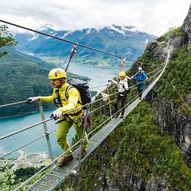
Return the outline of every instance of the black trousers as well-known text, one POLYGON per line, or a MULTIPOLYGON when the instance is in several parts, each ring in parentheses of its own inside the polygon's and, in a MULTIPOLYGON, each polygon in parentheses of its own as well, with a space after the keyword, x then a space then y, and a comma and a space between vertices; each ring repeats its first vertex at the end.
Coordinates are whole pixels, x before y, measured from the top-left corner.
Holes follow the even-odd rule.
POLYGON ((119 114, 118 109, 118 105, 121 101, 121 108, 123 108, 123 109, 119 111, 122 111, 121 115, 123 116, 125 111, 125 106, 124 108, 125 104, 127 95, 127 93, 124 94, 124 96, 122 96, 118 93, 114 103, 115 113, 118 112, 117 115, 119 114))

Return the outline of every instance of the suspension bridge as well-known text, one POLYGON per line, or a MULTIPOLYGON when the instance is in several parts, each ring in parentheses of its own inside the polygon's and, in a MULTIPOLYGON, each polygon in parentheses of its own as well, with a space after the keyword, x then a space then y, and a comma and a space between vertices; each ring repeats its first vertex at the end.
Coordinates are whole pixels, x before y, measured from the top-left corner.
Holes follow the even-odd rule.
MULTIPOLYGON (((81 145, 83 137, 74 144, 71 148, 73 151, 73 155, 74 159, 64 167, 58 167, 55 165, 57 160, 63 155, 63 153, 56 157, 53 154, 52 150, 49 135, 56 131, 48 131, 47 123, 54 118, 45 119, 43 108, 41 102, 39 102, 39 109, 42 121, 28 126, 0 137, 0 141, 4 140, 28 130, 37 126, 43 124, 45 134, 23 145, 0 156, 2 158, 3 158, 41 139, 46 138, 49 154, 52 161, 44 167, 23 183, 15 189, 15 191, 20 190, 24 188, 30 191, 50 191, 54 189, 63 182, 66 177, 73 173, 80 168, 81 163, 89 157, 94 150, 105 140, 106 140, 110 133, 114 131, 119 124, 123 122, 123 119, 119 118, 115 118, 116 113, 112 114, 111 109, 111 104, 115 101, 110 99, 119 92, 115 92, 111 94, 108 91, 108 98, 106 102, 102 105, 92 110, 89 108, 95 108, 91 106, 105 99, 103 97, 81 107, 86 107, 85 118, 92 115, 97 112, 102 110, 105 107, 109 107, 109 112, 106 114, 107 118, 99 124, 94 121, 96 127, 91 130, 88 134, 89 138, 89 144, 87 154, 84 158, 81 159, 81 155, 82 147, 76 148, 76 147, 81 145), (48 170, 46 174, 31 186, 30 182, 45 171, 48 170)), ((167 57, 165 62, 159 70, 153 75, 149 77, 148 81, 152 80, 151 81, 143 93, 142 98, 143 100, 145 97, 155 85, 163 74, 165 70, 170 58, 171 46, 169 46, 168 51, 167 57)), ((125 112, 124 117, 127 117, 129 114, 141 101, 138 97, 140 95, 135 95, 131 100, 126 103, 125 108, 125 112)), ((34 32, 36 32, 42 35, 51 36, 34 30, 1 20, 0 21, 2 22, 34 32)), ((26 100, 2 105, 1 104, 0 108, 3 108, 14 105, 22 104, 26 102, 26 100)), ((114 57, 123 58, 103 51, 98 50, 98 52, 104 53, 114 57)), ((90 48, 70 41, 65 41, 66 42, 83 47, 83 48, 90 48)), ((129 87, 132 89, 135 88, 137 84, 129 87)), ((83 131, 85 132, 87 124, 84 124, 84 128, 83 131)), ((63 41, 62 39, 50 36, 53 38, 63 41)), ((90 49, 97 52, 97 49, 91 48, 90 49)), ((122 108, 117 112, 121 112, 122 108)))

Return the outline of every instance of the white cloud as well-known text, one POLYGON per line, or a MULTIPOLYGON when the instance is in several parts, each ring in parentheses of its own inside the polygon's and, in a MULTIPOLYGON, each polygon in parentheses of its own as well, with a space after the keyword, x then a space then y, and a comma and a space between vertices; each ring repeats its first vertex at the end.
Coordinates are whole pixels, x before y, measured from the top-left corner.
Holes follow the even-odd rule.
POLYGON ((180 26, 187 14, 190 3, 190 0, 159 0, 161 1, 153 0, 88 0, 68 1, 56 0, 58 1, 48 0, 42 0, 44 1, 36 0, 31 1, 23 0, 0 1, 0 19, 5 20, 34 29, 38 28, 43 25, 48 24, 53 25, 57 29, 77 29, 93 27, 100 27, 114 24, 119 25, 131 25, 136 26, 143 31, 154 34, 160 35, 167 31, 170 27, 180 26))

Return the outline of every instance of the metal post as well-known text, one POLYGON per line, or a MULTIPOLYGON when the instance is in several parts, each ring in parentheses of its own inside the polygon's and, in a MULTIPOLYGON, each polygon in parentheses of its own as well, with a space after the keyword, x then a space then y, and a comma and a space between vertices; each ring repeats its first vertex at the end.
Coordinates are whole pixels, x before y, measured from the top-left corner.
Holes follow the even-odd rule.
MULTIPOLYGON (((108 98, 109 104, 111 100, 110 101, 109 90, 109 84, 107 84, 107 88, 108 98)), ((112 121, 112 111, 110 103, 109 105, 110 117, 112 121)))
MULTIPOLYGON (((46 135, 46 139, 48 147, 49 153, 51 160, 52 162, 54 159, 54 158, 51 145, 49 135, 47 128, 47 124, 45 123, 43 123, 45 135, 46 135)), ((41 116, 42 121, 46 120, 45 119, 43 108, 42 103, 43 102, 39 101, 39 109, 41 116)))
POLYGON ((125 66, 126 60, 126 58, 123 58, 121 62, 120 71, 123 71, 125 66))
POLYGON ((80 151, 79 162, 79 166, 80 168, 82 155, 83 143, 84 139, 87 125, 88 110, 87 106, 85 110, 84 109, 84 113, 83 122, 84 122, 83 125, 83 130, 81 139, 80 144, 80 151))

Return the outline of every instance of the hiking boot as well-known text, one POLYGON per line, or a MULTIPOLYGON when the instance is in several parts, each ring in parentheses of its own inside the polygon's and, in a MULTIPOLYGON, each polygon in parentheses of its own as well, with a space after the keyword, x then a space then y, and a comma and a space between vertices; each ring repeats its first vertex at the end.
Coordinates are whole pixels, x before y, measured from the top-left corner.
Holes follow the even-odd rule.
POLYGON ((124 118, 124 115, 121 115, 120 118, 124 118))
POLYGON ((69 156, 63 156, 58 159, 58 164, 59 162, 58 166, 60 167, 64 167, 69 161, 73 160, 73 156, 71 155, 69 156))
POLYGON ((82 149, 81 158, 84 158, 85 157, 87 153, 87 149, 82 148, 84 149, 82 149))

